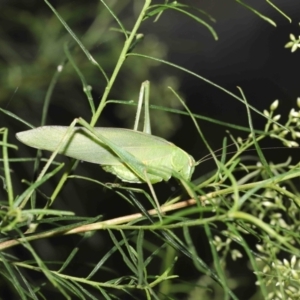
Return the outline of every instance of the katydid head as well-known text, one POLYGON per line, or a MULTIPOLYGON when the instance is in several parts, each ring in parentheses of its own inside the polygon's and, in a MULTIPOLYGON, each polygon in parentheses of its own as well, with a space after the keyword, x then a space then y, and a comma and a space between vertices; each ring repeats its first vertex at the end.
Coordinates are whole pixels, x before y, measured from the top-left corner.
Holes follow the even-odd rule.
POLYGON ((184 179, 189 181, 194 171, 195 165, 195 161, 193 157, 181 149, 177 147, 173 150, 172 161, 173 170, 175 171, 184 178, 184 179))

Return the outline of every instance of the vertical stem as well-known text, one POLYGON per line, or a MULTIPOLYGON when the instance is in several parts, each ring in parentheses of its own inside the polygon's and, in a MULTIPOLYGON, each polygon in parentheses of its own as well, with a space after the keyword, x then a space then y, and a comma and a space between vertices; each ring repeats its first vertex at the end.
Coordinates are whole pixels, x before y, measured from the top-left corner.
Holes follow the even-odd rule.
POLYGON ((12 207, 14 202, 13 190, 11 178, 10 173, 9 163, 8 150, 7 140, 8 134, 8 129, 5 128, 3 131, 3 144, 2 148, 3 162, 4 167, 5 181, 6 189, 8 194, 8 198, 9 206, 12 207))
POLYGON ((145 3, 139 16, 128 38, 125 42, 117 63, 110 79, 106 87, 99 105, 96 111, 91 120, 90 124, 93 128, 94 127, 102 111, 106 104, 106 101, 111 89, 120 70, 126 58, 126 56, 130 46, 145 15, 147 10, 151 4, 151 0, 145 0, 145 3))

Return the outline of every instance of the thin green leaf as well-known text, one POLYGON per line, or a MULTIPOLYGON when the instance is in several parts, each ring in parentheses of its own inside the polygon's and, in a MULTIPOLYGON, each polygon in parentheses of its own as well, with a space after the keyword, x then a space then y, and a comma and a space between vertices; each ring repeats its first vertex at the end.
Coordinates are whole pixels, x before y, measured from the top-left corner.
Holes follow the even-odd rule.
POLYGON ((61 273, 62 273, 62 272, 71 262, 79 250, 79 248, 77 247, 73 249, 67 258, 64 262, 60 269, 56 272, 61 273))
POLYGON ((289 17, 280 9, 273 3, 269 0, 266 0, 266 2, 278 12, 282 15, 291 23, 292 23, 292 19, 289 17))
POLYGON ((52 273, 47 267, 43 260, 41 259, 40 258, 30 244, 24 239, 23 242, 23 244, 31 254, 35 260, 41 271, 46 277, 53 285, 56 288, 65 296, 67 296, 66 292, 64 290, 56 280, 53 275, 52 273))
POLYGON ((17 266, 16 269, 17 270, 20 277, 23 281, 23 282, 27 288, 28 289, 28 293, 29 293, 32 299, 37 300, 38 300, 37 295, 36 297, 36 293, 33 289, 30 284, 27 280, 26 278, 19 269, 17 266))
POLYGON ((10 264, 2 254, 0 250, 0 258, 4 266, 2 268, 4 267, 6 270, 9 276, 10 277, 8 277, 11 282, 12 286, 15 288, 18 293, 18 296, 22 299, 26 300, 27 298, 19 281, 18 280, 16 275, 15 272, 10 264))
MULTIPOLYGON (((114 244, 118 249, 119 252, 122 256, 123 260, 129 269, 134 273, 138 272, 137 271, 136 267, 134 265, 127 256, 121 247, 119 242, 116 238, 112 231, 109 228, 108 230, 109 234, 114 244)), ((127 248, 128 246, 128 244, 125 238, 124 240, 125 244, 127 244, 127 248)))
POLYGON ((147 274, 146 269, 144 263, 143 250, 144 232, 142 229, 138 231, 138 234, 136 242, 137 252, 137 264, 138 276, 137 274, 138 280, 138 284, 141 285, 145 283, 146 282, 147 274))
POLYGON ((128 39, 128 37, 127 32, 125 28, 120 20, 116 15, 106 3, 104 0, 100 0, 102 3, 113 17, 116 21, 120 27, 122 32, 124 33, 126 39, 128 39))
POLYGON ((173 5, 154 5, 149 8, 155 7, 155 9, 147 13, 148 16, 152 16, 157 14, 161 14, 164 10, 171 9, 178 11, 184 14, 193 19, 197 22, 205 26, 211 33, 215 40, 218 40, 218 38, 217 34, 213 28, 213 27, 208 24, 208 23, 204 21, 200 18, 193 14, 192 14, 185 10, 178 7, 186 7, 188 6, 175 5, 177 4, 173 5))
POLYGON ((0 111, 9 116, 13 118, 22 123, 31 128, 34 128, 34 126, 27 122, 22 119, 13 113, 4 109, 0 108, 0 111))
POLYGON ((24 200, 30 194, 38 187, 46 181, 53 176, 63 168, 64 164, 62 164, 57 167, 57 168, 45 175, 40 179, 32 184, 32 185, 28 187, 28 189, 24 191, 21 195, 17 197, 14 203, 14 206, 17 207, 22 203, 23 207, 25 205, 24 200))
POLYGON ((87 97, 91 110, 92 116, 95 112, 95 107, 94 102, 91 91, 91 88, 87 83, 84 76, 80 70, 77 66, 69 50, 68 44, 66 42, 64 45, 64 50, 67 57, 73 67, 80 79, 82 84, 83 90, 87 97))
POLYGON ((256 10, 252 7, 246 4, 241 0, 237 0, 235 1, 241 4, 241 5, 245 7, 249 10, 253 12, 253 13, 257 15, 261 18, 269 23, 275 27, 277 26, 275 22, 271 19, 267 17, 258 11, 256 10))
MULTIPOLYGON (((8 158, 8 162, 10 163, 23 162, 31 162, 36 160, 36 158, 30 158, 32 157, 25 158, 27 157, 24 157, 20 158, 8 158)), ((58 165, 62 164, 59 162, 55 162, 55 161, 51 163, 54 165, 58 165)), ((49 160, 45 158, 42 158, 41 160, 42 162, 46 162, 49 160)), ((0 158, 0 162, 2 162, 5 160, 0 158)), ((13 146, 15 145, 11 145, 13 146)), ((11 147, 13 148, 15 147, 11 147)))
POLYGON ((54 7, 46 0, 44 0, 45 2, 56 16, 65 28, 76 42, 85 54, 90 62, 98 68, 103 75, 107 82, 109 81, 107 76, 105 72, 102 68, 89 52, 81 42, 76 35, 72 30, 67 24, 64 20, 58 13, 54 7))
MULTIPOLYGON (((93 269, 88 275, 86 278, 88 280, 89 280, 102 268, 104 268, 104 264, 108 259, 112 257, 113 254, 117 251, 118 251, 118 247, 116 245, 112 247, 106 254, 101 257, 101 259, 96 265, 93 269)), ((121 247, 125 242, 124 240, 120 240, 119 243, 121 247)))
POLYGON ((51 98, 55 87, 58 81, 59 77, 63 70, 68 60, 65 58, 64 58, 61 63, 57 66, 56 70, 53 75, 47 90, 46 94, 45 99, 43 102, 42 117, 40 125, 42 126, 46 124, 47 117, 50 103, 51 98))
POLYGON ((93 295, 81 285, 78 283, 74 281, 73 284, 80 290, 90 298, 90 299, 95 300, 99 300, 99 298, 97 298, 93 295))

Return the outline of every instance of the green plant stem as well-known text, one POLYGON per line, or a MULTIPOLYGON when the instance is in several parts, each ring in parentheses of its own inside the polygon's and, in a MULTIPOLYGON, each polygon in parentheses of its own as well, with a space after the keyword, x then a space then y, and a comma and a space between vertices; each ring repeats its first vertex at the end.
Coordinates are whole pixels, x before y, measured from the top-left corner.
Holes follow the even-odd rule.
POLYGON ((70 174, 71 170, 74 168, 77 161, 74 158, 68 165, 63 174, 55 189, 52 194, 50 198, 50 202, 48 203, 47 208, 52 205, 54 201, 58 195, 60 191, 63 187, 70 174))
POLYGON ((5 129, 3 131, 3 142, 2 151, 4 168, 5 180, 6 189, 8 194, 8 202, 10 207, 13 207, 14 200, 13 189, 11 180, 9 164, 8 152, 7 139, 8 135, 8 131, 9 130, 5 129))
MULTIPOLYGON (((135 284, 123 284, 123 285, 119 283, 117 285, 116 283, 102 282, 94 281, 84 278, 72 276, 65 274, 63 274, 57 271, 49 270, 49 274, 50 273, 59 277, 70 280, 72 282, 78 282, 83 283, 90 286, 108 288, 119 290, 132 289, 136 289, 143 290, 147 289, 147 286, 143 285, 135 284)), ((176 276, 169 276, 166 274, 162 274, 160 277, 149 283, 149 287, 153 287, 160 283, 162 281, 178 277, 176 276)), ((23 268, 40 272, 42 272, 42 268, 19 262, 15 262, 14 265, 23 268)), ((167 273, 168 269, 167 271, 164 273, 167 273)))
POLYGON ((151 4, 151 0, 145 0, 145 3, 139 16, 128 38, 129 39, 126 39, 125 43, 121 52, 117 63, 110 79, 106 87, 99 105, 96 111, 91 120, 90 124, 93 128, 94 127, 99 118, 104 107, 105 107, 107 98, 109 94, 117 76, 127 56, 127 53, 134 38, 142 22, 147 10, 151 4))

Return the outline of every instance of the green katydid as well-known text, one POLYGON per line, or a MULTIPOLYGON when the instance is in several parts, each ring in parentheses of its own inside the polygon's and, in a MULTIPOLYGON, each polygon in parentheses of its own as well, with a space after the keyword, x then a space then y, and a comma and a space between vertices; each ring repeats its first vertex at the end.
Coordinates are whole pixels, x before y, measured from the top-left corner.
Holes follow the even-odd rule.
POLYGON ((135 122, 133 130, 121 128, 92 128, 86 122, 81 119, 72 123, 71 127, 61 126, 44 126, 29 130, 17 133, 17 138, 23 143, 34 148, 51 151, 58 150, 58 153, 83 161, 100 164, 106 172, 110 172, 114 174, 123 181, 128 182, 137 183, 146 182, 149 186, 162 180, 168 181, 171 176, 175 176, 186 181, 190 179, 194 170, 195 162, 192 156, 173 144, 162 138, 151 135, 149 111, 149 82, 147 81, 142 84, 140 92, 135 122), (137 130, 143 103, 145 112, 143 133, 137 130), (74 127, 77 122, 85 127, 74 127))

